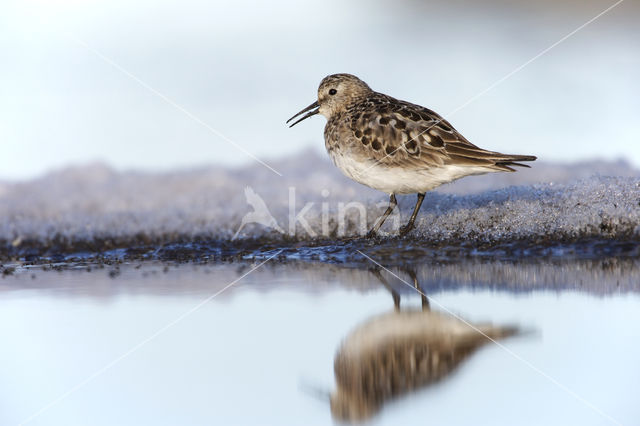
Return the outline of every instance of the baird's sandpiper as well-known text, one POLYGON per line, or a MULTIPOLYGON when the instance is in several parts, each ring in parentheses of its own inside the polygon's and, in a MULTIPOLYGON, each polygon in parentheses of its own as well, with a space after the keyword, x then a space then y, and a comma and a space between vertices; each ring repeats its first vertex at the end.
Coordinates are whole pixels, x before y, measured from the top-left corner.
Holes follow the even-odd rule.
POLYGON ((432 110, 373 91, 365 82, 351 74, 336 74, 325 77, 318 88, 318 100, 289 119, 287 123, 302 114, 307 113, 289 127, 319 113, 327 118, 324 134, 326 148, 335 165, 348 177, 360 183, 391 195, 388 208, 367 235, 374 236, 397 204, 395 195, 417 193, 418 199, 409 221, 400 231, 400 235, 404 235, 412 229, 426 192, 439 186, 467 176, 503 171, 514 172, 513 166, 530 167, 518 162, 535 160, 536 156, 504 154, 479 148, 468 141, 447 121, 432 110))

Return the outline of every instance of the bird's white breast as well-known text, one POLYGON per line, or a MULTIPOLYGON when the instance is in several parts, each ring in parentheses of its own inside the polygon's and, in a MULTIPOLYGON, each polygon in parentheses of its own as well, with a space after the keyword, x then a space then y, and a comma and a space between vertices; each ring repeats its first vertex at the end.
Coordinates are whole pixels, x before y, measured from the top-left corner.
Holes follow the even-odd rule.
POLYGON ((389 194, 402 194, 423 193, 431 190, 443 184, 451 182, 465 176, 483 174, 492 171, 486 168, 450 165, 446 165, 438 167, 412 168, 405 168, 400 166, 390 167, 377 163, 372 159, 361 160, 338 150, 332 150, 330 155, 335 165, 348 177, 362 184, 389 194))

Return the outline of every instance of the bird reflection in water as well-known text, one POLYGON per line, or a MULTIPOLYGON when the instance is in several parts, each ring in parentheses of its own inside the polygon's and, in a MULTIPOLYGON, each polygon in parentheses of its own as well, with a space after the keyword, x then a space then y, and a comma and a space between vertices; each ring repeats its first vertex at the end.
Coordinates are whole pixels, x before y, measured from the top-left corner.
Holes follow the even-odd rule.
POLYGON ((406 271, 413 281, 415 287, 422 295, 422 309, 400 309, 400 297, 378 269, 372 273, 391 291, 395 307, 394 311, 371 318, 352 331, 343 342, 335 358, 334 369, 337 388, 330 398, 332 414, 338 420, 352 422, 361 421, 371 417, 380 409, 384 402, 441 380, 453 372, 458 365, 478 348, 494 339, 510 336, 518 332, 515 327, 501 327, 488 324, 471 324, 451 315, 430 310, 429 301, 420 288, 415 271, 406 271))

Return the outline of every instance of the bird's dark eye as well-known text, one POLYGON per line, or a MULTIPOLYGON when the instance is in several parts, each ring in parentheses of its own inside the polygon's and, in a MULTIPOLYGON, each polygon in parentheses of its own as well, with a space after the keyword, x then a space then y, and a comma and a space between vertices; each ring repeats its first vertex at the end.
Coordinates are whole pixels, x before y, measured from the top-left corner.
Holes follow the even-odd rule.
POLYGON ((337 92, 337 90, 333 88, 331 89, 330 89, 328 93, 330 94, 328 95, 335 95, 337 92))

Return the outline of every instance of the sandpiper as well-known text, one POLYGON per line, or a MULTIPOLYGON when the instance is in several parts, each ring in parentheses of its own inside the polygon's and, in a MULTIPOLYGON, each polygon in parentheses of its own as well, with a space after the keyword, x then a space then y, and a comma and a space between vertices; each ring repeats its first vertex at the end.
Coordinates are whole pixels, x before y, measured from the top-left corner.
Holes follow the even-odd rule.
POLYGON ((365 82, 350 74, 332 74, 322 80, 318 89, 318 100, 289 119, 287 123, 306 112, 304 116, 293 123, 290 127, 318 113, 326 117, 327 123, 324 130, 325 146, 335 165, 349 178, 390 195, 389 206, 366 236, 374 236, 397 205, 396 194, 417 194, 417 202, 408 223, 400 229, 400 235, 404 235, 412 229, 426 192, 439 186, 467 176, 503 171, 514 172, 513 166, 530 167, 519 162, 536 160, 534 155, 511 155, 485 150, 472 144, 464 137, 446 120, 432 110, 373 91, 365 82))

